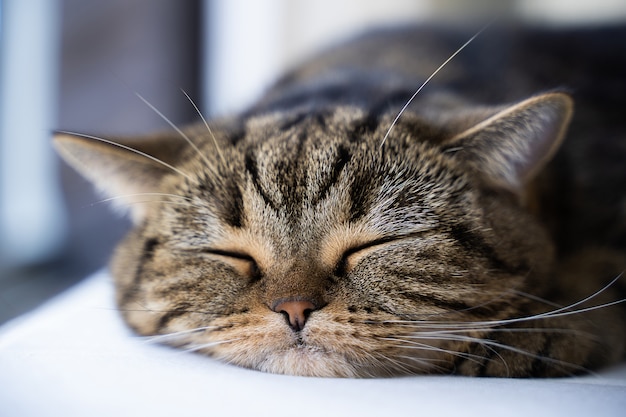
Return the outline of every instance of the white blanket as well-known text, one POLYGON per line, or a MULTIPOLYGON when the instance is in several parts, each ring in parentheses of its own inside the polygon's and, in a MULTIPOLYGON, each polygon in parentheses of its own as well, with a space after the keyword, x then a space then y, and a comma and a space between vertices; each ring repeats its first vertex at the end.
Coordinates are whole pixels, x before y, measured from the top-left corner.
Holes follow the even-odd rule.
POLYGON ((251 371, 223 364, 202 356, 150 344, 131 334, 123 325, 113 304, 112 285, 106 273, 99 273, 41 308, 0 328, 0 416, 151 416, 293 416, 298 417, 361 416, 525 416, 626 416, 626 364, 594 376, 545 380, 523 380, 442 376, 425 376, 367 380, 290 377, 251 371))

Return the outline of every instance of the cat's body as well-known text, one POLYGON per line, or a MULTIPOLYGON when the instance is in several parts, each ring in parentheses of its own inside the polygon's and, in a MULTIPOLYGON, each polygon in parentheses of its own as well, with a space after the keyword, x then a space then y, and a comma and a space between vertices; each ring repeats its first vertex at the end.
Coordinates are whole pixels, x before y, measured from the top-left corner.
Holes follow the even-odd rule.
POLYGON ((129 204, 137 226, 117 249, 112 265, 120 308, 129 325, 142 335, 163 335, 160 340, 246 367, 277 373, 328 376, 385 376, 412 373, 450 373, 503 376, 547 376, 572 374, 616 362, 625 355, 626 312, 621 305, 568 314, 587 307, 623 299, 624 278, 583 304, 574 304, 601 289, 626 268, 626 122, 621 118, 626 104, 626 31, 554 33, 546 32, 488 32, 464 50, 415 99, 390 130, 395 117, 420 84, 469 37, 466 33, 409 28, 370 35, 326 53, 286 76, 243 116, 210 123, 215 138, 203 124, 184 130, 195 146, 176 133, 124 143, 161 159, 162 163, 105 143, 64 135, 57 140, 61 153, 99 186, 129 204), (534 94, 564 86, 572 89, 577 108, 564 145, 550 164, 546 165, 561 143, 572 114, 572 100, 563 93, 534 94), (572 48, 586 39, 587 48, 572 48))

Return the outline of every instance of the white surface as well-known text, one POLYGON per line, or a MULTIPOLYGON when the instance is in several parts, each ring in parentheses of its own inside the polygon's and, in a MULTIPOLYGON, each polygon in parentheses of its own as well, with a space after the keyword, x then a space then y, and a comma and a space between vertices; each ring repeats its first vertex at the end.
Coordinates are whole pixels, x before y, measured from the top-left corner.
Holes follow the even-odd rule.
POLYGON ((219 416, 361 416, 448 416, 626 416, 626 365, 603 373, 599 376, 549 380, 488 379, 432 376, 366 380, 303 378, 265 374, 218 363, 208 358, 148 344, 128 332, 119 319, 112 300, 112 286, 106 273, 100 273, 38 310, 0 328, 0 416, 174 416, 196 415, 219 416))

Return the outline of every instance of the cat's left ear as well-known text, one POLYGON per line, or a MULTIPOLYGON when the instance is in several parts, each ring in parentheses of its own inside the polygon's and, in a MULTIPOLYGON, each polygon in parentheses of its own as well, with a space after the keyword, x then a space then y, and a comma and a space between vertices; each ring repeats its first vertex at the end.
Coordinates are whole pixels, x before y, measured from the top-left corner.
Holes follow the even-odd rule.
POLYGON ((147 202, 158 200, 159 184, 166 175, 172 173, 185 174, 174 166, 184 151, 186 143, 170 133, 133 138, 118 138, 114 141, 87 135, 83 135, 66 132, 57 132, 54 137, 54 146, 65 161, 95 185, 105 196, 110 197, 117 207, 129 212, 134 222, 139 223, 146 215, 147 202))
POLYGON ((499 111, 494 115, 472 127, 456 135, 446 143, 446 152, 452 153, 466 161, 485 174, 494 182, 517 193, 521 193, 523 188, 553 156, 563 140, 573 112, 573 101, 569 95, 562 93, 548 93, 530 98, 499 111))

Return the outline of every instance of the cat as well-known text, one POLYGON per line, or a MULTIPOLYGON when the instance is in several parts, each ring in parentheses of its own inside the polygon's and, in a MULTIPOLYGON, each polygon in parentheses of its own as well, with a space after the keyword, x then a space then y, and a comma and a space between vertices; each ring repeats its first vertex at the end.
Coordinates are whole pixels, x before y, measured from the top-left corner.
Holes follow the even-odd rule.
POLYGON ((54 144, 65 160, 130 213, 135 227, 115 250, 111 266, 119 308, 127 324, 142 336, 240 366, 273 373, 325 377, 381 377, 428 373, 507 377, 552 377, 583 373, 618 362, 625 357, 626 323, 624 311, 626 255, 626 29, 620 28, 565 30, 491 28, 461 51, 409 102, 417 88, 472 35, 463 30, 426 27, 378 29, 323 52, 283 76, 261 99, 242 114, 155 135, 112 141, 86 135, 58 132, 54 144))

